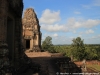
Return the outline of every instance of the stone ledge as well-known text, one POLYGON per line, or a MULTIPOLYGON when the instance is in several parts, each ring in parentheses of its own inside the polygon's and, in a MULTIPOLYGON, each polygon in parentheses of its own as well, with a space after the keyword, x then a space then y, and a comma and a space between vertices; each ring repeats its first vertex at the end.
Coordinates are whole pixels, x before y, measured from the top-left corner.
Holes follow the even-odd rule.
POLYGON ((29 57, 56 57, 63 56, 63 54, 59 53, 55 53, 43 52, 29 52, 31 53, 25 52, 25 54, 29 57))

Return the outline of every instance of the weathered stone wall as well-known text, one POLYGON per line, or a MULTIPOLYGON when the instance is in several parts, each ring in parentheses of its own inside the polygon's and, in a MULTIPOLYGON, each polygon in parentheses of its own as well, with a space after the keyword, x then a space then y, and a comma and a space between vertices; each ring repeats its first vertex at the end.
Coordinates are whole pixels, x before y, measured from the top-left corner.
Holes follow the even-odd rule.
POLYGON ((5 48, 8 48, 9 52, 9 56, 7 56, 11 59, 9 60, 14 62, 20 58, 22 53, 21 47, 22 43, 21 45, 22 39, 21 41, 22 37, 22 20, 21 22, 23 7, 23 0, 0 0, 0 51, 1 53, 4 52, 5 48), (7 44, 4 46, 2 45, 7 44))
POLYGON ((8 9, 7 6, 7 2, 4 0, 0 0, 0 41, 6 41, 6 34, 7 30, 6 32, 7 28, 6 30, 7 26, 6 23, 8 22, 6 21, 7 19, 7 15, 6 17, 7 13, 6 13, 8 9))
POLYGON ((62 75, 65 75, 63 74, 65 73, 69 73, 71 74, 65 74, 66 75, 74 75, 72 74, 71 73, 81 73, 81 69, 76 66, 72 61, 71 63, 71 59, 67 57, 33 57, 35 58, 31 58, 33 62, 38 63, 36 64, 40 64, 40 70, 39 75, 61 75, 61 74, 58 73, 63 73, 62 75))

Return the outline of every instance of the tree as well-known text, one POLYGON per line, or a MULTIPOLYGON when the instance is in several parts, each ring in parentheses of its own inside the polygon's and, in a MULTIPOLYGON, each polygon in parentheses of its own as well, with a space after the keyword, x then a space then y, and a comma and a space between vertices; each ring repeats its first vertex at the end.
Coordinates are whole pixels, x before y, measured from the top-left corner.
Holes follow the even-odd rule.
POLYGON ((52 37, 48 36, 47 36, 43 42, 42 45, 42 49, 45 49, 43 50, 48 51, 54 53, 55 52, 52 42, 52 37))
POLYGON ((72 40, 73 41, 72 46, 72 50, 71 48, 72 54, 73 57, 74 55, 74 58, 78 59, 76 60, 81 60, 85 59, 86 54, 84 45, 84 41, 83 43, 84 39, 83 41, 80 37, 78 37, 72 40))
POLYGON ((97 47, 92 46, 91 47, 87 47, 86 49, 86 53, 87 53, 86 59, 93 60, 97 60, 98 58, 98 52, 96 48, 97 47))
POLYGON ((100 60, 100 46, 98 46, 97 49, 98 60, 100 60))

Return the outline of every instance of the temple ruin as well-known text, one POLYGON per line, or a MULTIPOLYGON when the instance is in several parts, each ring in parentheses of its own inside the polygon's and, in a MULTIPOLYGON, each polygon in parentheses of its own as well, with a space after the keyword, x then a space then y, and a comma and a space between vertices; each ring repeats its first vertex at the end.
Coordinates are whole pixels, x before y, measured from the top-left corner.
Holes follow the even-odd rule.
POLYGON ((23 28, 23 43, 25 50, 32 50, 36 52, 40 51, 41 49, 41 35, 39 22, 36 14, 34 10, 35 9, 29 8, 25 10, 27 11, 24 12, 24 16, 22 20, 23 28))
POLYGON ((40 51, 41 51, 41 34, 40 29, 39 22, 35 13, 33 9, 32 8, 26 9, 23 19, 22 18, 23 4, 23 0, 0 0, 0 75, 35 75, 35 73, 39 73, 36 75, 54 75, 61 72, 63 73, 68 72, 70 73, 81 72, 79 68, 73 63, 69 57, 56 57, 53 55, 54 56, 44 57, 38 57, 30 58, 28 57, 24 54, 23 45, 26 50, 29 49, 35 51, 35 52, 40 51))

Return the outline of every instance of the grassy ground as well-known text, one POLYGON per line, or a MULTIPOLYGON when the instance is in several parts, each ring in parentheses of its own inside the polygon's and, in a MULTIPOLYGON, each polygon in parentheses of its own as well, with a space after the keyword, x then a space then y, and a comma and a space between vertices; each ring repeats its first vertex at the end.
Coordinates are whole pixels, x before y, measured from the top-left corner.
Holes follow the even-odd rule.
POLYGON ((90 65, 85 65, 89 68, 93 68, 97 70, 98 71, 100 71, 100 65, 94 64, 90 65))

